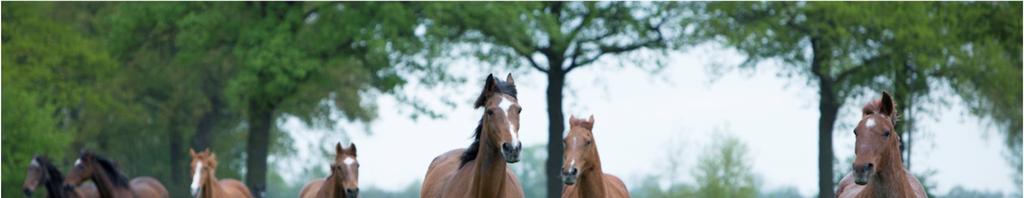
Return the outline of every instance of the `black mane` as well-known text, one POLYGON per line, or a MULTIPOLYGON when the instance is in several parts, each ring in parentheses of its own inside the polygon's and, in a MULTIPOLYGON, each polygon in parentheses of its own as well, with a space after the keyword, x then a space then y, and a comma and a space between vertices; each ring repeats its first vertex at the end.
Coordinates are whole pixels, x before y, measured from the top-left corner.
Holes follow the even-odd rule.
POLYGON ((92 157, 103 170, 104 170, 111 181, 112 184, 116 186, 128 188, 129 187, 128 182, 128 178, 124 174, 120 172, 116 164, 111 160, 101 156, 89 153, 85 153, 87 154, 92 156, 92 157))
POLYGON ((48 194, 55 195, 62 194, 64 177, 58 168, 45 156, 41 155, 38 155, 32 158, 39 166, 42 170, 46 172, 45 178, 43 178, 42 185, 46 187, 48 194))
MULTIPOLYGON (((497 88, 497 92, 511 96, 517 100, 517 90, 514 84, 511 84, 493 77, 489 76, 488 83, 485 83, 485 89, 475 104, 475 108, 479 108, 486 104, 486 99, 490 96, 487 90, 491 80, 496 83, 493 85, 497 88)), ((470 146, 466 149, 461 158, 460 168, 469 162, 475 159, 478 152, 483 125, 483 117, 481 117, 475 130, 473 136, 474 140, 470 146)))

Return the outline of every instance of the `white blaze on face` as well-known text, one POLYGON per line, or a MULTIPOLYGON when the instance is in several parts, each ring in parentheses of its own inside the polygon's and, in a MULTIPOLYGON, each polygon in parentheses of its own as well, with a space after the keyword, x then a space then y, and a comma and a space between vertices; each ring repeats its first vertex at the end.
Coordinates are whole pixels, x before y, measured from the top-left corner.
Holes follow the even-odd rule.
POLYGON ((869 128, 873 128, 876 124, 873 118, 870 118, 866 121, 865 126, 869 128))
POLYGON ((75 163, 73 164, 76 166, 80 165, 81 164, 81 160, 80 159, 76 159, 75 163))
POLYGON ((197 193, 199 189, 200 181, 202 173, 203 168, 203 164, 202 161, 200 161, 196 163, 196 170, 193 176, 192 182, 190 186, 193 194, 197 193))
POLYGON ((356 161, 354 159, 350 157, 346 157, 343 161, 344 164, 350 166, 356 161))
POLYGON ((512 131, 517 131, 514 124, 512 122, 510 118, 510 110, 512 104, 514 104, 507 99, 503 97, 502 97, 500 102, 499 103, 499 108, 501 108, 505 114, 507 123, 508 124, 509 132, 512 138, 512 143, 515 144, 519 144, 518 135, 512 131))

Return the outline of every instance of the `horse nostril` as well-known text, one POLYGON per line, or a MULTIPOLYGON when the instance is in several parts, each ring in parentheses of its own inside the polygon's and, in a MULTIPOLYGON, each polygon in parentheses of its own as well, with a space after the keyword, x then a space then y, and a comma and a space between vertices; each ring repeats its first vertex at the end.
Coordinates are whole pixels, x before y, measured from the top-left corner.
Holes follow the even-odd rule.
POLYGON ((26 197, 31 197, 32 195, 32 190, 28 189, 29 188, 24 188, 23 191, 26 197))
POLYGON ((873 169, 873 163, 868 163, 865 168, 865 171, 869 171, 873 169))

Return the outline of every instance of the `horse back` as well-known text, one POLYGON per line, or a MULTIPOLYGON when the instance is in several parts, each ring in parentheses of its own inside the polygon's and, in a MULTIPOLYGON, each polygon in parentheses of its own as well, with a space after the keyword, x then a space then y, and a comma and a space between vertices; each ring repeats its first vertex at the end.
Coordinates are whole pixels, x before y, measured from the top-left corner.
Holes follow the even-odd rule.
POLYGON ((299 198, 314 198, 319 190, 322 186, 325 180, 321 179, 317 179, 315 180, 310 182, 305 185, 300 193, 299 198))
POLYGON ((151 177, 138 177, 130 181, 130 187, 132 192, 136 197, 153 198, 168 198, 169 194, 165 187, 157 180, 151 177))
POLYGON ((421 188, 420 197, 426 198, 431 197, 441 197, 444 190, 445 185, 450 182, 450 178, 456 173, 460 165, 460 157, 465 150, 466 149, 454 149, 438 156, 434 158, 429 167, 426 174, 421 188))
POLYGON ((624 183, 621 179, 616 176, 608 174, 604 174, 604 183, 606 195, 609 197, 614 197, 619 198, 623 197, 627 198, 630 197, 627 189, 624 183))
POLYGON ((250 191, 243 183, 238 180, 232 179, 224 179, 217 181, 227 195, 230 195, 230 197, 238 197, 251 198, 253 197, 250 191))

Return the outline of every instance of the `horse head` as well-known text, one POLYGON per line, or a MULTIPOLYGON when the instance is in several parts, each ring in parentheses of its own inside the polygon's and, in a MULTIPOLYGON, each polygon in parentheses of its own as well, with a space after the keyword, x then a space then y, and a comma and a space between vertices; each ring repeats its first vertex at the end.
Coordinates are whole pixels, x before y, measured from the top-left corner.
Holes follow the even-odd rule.
POLYGON ((570 129, 563 141, 565 152, 563 158, 562 176, 564 184, 571 185, 575 184, 583 171, 591 171, 597 163, 597 154, 592 131, 594 120, 593 114, 587 120, 579 119, 574 116, 570 116, 570 129))
POLYGON ((475 108, 485 108, 485 113, 481 119, 481 123, 475 135, 476 139, 474 145, 482 141, 485 146, 495 146, 497 150, 501 151, 502 156, 507 163, 515 163, 519 161, 520 152, 523 148, 519 139, 519 118, 522 108, 519 104, 517 98, 517 91, 511 74, 508 74, 505 81, 500 80, 491 75, 488 76, 483 90, 481 94, 475 102, 475 108))
POLYGON ((202 186, 207 185, 205 182, 215 182, 208 179, 214 175, 217 165, 216 156, 208 148, 201 152, 196 152, 190 148, 191 161, 190 164, 190 175, 192 175, 192 181, 190 185, 191 196, 196 197, 202 193, 202 186))
POLYGON ((897 115, 896 110, 896 105, 891 95, 884 91, 881 100, 876 102, 872 102, 865 106, 861 121, 853 131, 856 137, 855 150, 856 158, 853 164, 855 183, 859 185, 864 185, 877 176, 879 172, 885 170, 885 168, 880 168, 894 165, 889 163, 901 163, 899 147, 900 137, 894 130, 895 123, 893 123, 894 119, 897 115))
POLYGON ((357 153, 356 146, 351 142, 348 148, 342 147, 340 143, 335 146, 336 152, 336 156, 334 161, 331 165, 331 174, 335 184, 334 188, 338 188, 343 189, 345 197, 353 198, 358 197, 359 187, 358 178, 359 174, 358 170, 360 166, 357 160, 357 153))

